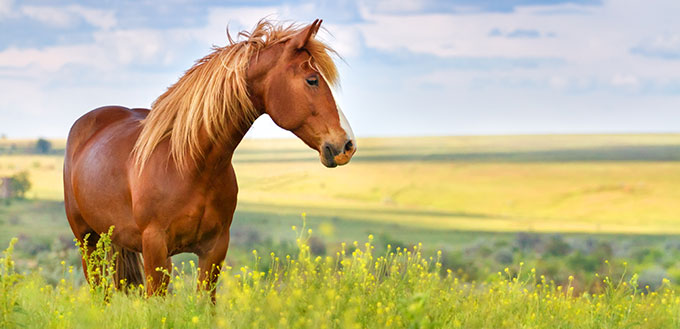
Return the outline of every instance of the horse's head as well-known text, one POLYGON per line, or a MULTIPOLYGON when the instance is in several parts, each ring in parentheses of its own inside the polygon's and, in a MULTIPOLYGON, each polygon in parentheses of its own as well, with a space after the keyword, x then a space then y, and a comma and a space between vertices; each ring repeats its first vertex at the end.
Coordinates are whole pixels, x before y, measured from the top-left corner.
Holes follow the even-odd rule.
POLYGON ((267 113, 278 126, 292 132, 310 147, 318 151, 322 162, 327 168, 347 164, 356 150, 356 142, 351 129, 344 115, 335 102, 330 86, 335 78, 336 72, 323 44, 313 39, 321 24, 319 19, 312 24, 299 30, 286 41, 263 50, 255 57, 249 68, 249 77, 258 81, 252 88, 260 95, 257 106, 267 113), (333 76, 328 77, 323 74, 329 71, 333 76), (326 65, 326 72, 319 67, 326 65), (319 55, 326 56, 320 60, 319 55))

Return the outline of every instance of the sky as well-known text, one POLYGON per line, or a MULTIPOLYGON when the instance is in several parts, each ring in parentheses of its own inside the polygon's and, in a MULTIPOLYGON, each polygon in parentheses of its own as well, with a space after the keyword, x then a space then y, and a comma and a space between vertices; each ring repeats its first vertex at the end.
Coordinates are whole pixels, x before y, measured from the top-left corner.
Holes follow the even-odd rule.
MULTIPOLYGON (((453 0, 373 1, 355 0, 274 2, 270 1, 24 1, 0 0, 0 133, 10 138, 65 137, 72 123, 85 112, 103 105, 114 104, 130 107, 147 107, 197 60, 209 53, 212 45, 225 46, 227 25, 232 32, 251 28, 262 17, 289 22, 309 23, 321 17, 324 29, 317 35, 338 51, 343 59, 338 61, 341 83, 335 97, 359 137, 392 136, 579 133, 680 132, 680 0, 571 0, 453 0)), ((278 128, 264 115, 249 132, 248 137, 292 137, 291 133, 278 128)))

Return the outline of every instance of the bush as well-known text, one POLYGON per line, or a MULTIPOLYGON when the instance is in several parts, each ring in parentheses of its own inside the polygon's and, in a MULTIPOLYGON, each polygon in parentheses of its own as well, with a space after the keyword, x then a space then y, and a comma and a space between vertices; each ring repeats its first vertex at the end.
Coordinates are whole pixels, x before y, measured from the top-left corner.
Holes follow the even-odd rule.
POLYGON ((551 237, 548 241, 546 245, 546 254, 554 256, 564 256, 568 254, 571 250, 570 245, 563 239, 562 235, 556 234, 551 237))
POLYGON ((10 187, 11 195, 17 198, 21 199, 25 198, 25 193, 31 188, 31 184, 28 175, 28 171, 23 171, 11 176, 10 182, 10 187))
POLYGON ((639 288, 647 290, 647 287, 652 290, 657 290, 662 284, 664 279, 669 278, 668 272, 660 266, 653 266, 643 270, 640 274, 638 280, 639 288))
POLYGON ((43 154, 49 154, 52 149, 51 141, 50 143, 47 139, 39 138, 37 142, 35 147, 36 153, 43 154))

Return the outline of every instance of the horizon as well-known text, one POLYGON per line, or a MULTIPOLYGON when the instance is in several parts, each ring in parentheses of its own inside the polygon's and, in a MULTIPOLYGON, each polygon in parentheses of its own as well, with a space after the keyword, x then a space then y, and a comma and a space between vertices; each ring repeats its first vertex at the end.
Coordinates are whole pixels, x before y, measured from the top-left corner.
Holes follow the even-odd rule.
MULTIPOLYGON (((680 135, 680 132, 581 132, 574 133, 530 133, 508 134, 501 133, 495 134, 471 134, 449 135, 403 135, 357 136, 357 140, 368 139, 382 139, 433 138, 452 138, 475 137, 481 138, 486 137, 555 137, 563 136, 565 137, 572 136, 649 136, 680 135)), ((44 139, 53 141, 58 140, 66 140, 68 136, 32 136, 16 138, 9 136, 0 136, 0 140, 9 141, 31 141, 40 139, 44 139)), ((278 140, 296 140, 300 139, 293 135, 289 136, 274 136, 270 137, 264 136, 252 136, 246 135, 243 140, 257 141, 278 140)))

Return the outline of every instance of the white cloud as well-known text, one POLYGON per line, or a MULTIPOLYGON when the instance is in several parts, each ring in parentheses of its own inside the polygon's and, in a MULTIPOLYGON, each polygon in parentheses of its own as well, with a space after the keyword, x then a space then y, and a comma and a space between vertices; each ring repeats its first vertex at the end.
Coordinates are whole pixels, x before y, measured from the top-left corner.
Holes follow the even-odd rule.
POLYGON ((75 24, 75 16, 67 11, 61 9, 63 8, 39 6, 24 6, 20 8, 22 14, 30 18, 50 26, 55 27, 63 28, 71 26, 75 24))
POLYGON ((325 42, 338 52, 339 55, 344 58, 356 57, 361 54, 363 42, 363 37, 360 30, 355 26, 351 26, 331 24, 321 24, 325 27, 317 34, 317 38, 325 42))
POLYGON ((99 71, 109 71, 125 69, 126 65, 133 64, 158 63, 167 64, 169 60, 168 55, 172 53, 168 48, 181 46, 181 44, 168 43, 163 33, 155 30, 140 29, 132 30, 100 31, 93 33, 94 43, 52 46, 39 49, 10 47, 0 52, 0 67, 9 68, 15 68, 36 67, 52 73, 59 71, 68 65, 73 65, 90 68, 99 71))
POLYGON ((638 86, 640 82, 638 78, 634 75, 630 74, 615 74, 611 79, 611 83, 613 86, 634 87, 638 86))
POLYGON ((387 13, 400 14, 417 12, 422 10, 425 6, 424 1, 408 0, 377 0, 379 1, 374 1, 368 4, 372 5, 371 10, 382 13, 387 13))
POLYGON ((566 88, 569 84, 569 82, 568 78, 561 76, 553 76, 549 78, 549 84, 552 88, 557 89, 562 89, 566 88))
POLYGON ((31 66, 36 66, 49 72, 53 72, 59 70, 65 65, 71 63, 76 63, 80 65, 86 65, 93 66, 99 64, 94 53, 102 53, 97 48, 91 45, 73 45, 71 46, 63 46, 49 47, 41 49, 20 49, 15 47, 11 47, 0 52, 0 67, 11 68, 19 68, 31 66))
POLYGON ((13 10, 13 0, 0 0, 0 18, 6 17, 11 15, 13 10))
POLYGON ((573 4, 550 6, 525 6, 508 13, 495 13, 481 12, 463 15, 449 14, 429 14, 395 15, 377 14, 363 10, 367 23, 359 25, 368 47, 390 51, 405 49, 417 53, 433 54, 441 57, 454 56, 483 57, 556 57, 574 60, 589 60, 610 59, 627 53, 632 42, 662 29, 680 29, 680 20, 675 19, 677 0, 661 0, 652 5, 629 1, 607 2, 602 6, 580 6, 573 4), (552 36, 548 38, 495 38, 489 36, 489 31, 535 31, 535 35, 552 36), (553 12, 549 16, 543 13, 549 9, 553 12), (669 22, 664 26, 656 21, 669 22), (574 14, 575 9, 583 13, 574 14), (634 21, 629 17, 640 17, 634 21))
MULTIPOLYGON (((625 85, 629 87, 649 82, 663 85, 676 80, 680 67, 680 61, 662 61, 656 58, 680 57, 680 35, 664 32, 680 30, 680 21, 676 16, 680 9, 680 2, 673 0, 658 0, 653 4, 630 0, 606 1, 602 6, 586 6, 574 4, 517 7, 514 11, 500 13, 478 12, 461 15, 451 14, 408 14, 396 15, 372 12, 364 8, 365 23, 357 25, 367 47, 393 53, 405 50, 418 54, 434 55, 443 59, 452 58, 518 59, 529 60, 561 59, 556 65, 540 66, 541 69, 504 67, 470 73, 444 67, 440 78, 435 79, 448 86, 472 85, 476 81, 496 81, 503 84, 512 81, 524 81, 529 89, 544 85, 559 90, 566 90, 625 85), (513 38, 497 37, 512 31, 533 31, 534 38, 513 38), (638 54, 630 50, 638 44, 638 54), (638 55, 643 53, 647 58, 638 55)), ((425 74, 426 79, 433 78, 431 74, 425 74)))
POLYGON ((650 57, 667 59, 680 60, 680 34, 676 34, 664 33, 653 37, 644 39, 637 45, 630 50, 635 54, 650 57))
MULTIPOLYGON (((364 122, 363 130, 390 133, 386 127, 373 128, 375 121, 392 114, 409 120, 414 115, 403 108, 428 103, 428 111, 415 120, 423 125, 435 121, 441 126, 435 133, 450 133, 448 108, 456 108, 462 116, 465 109, 493 112, 498 109, 510 123, 515 111, 526 118, 539 117, 549 130, 550 111, 581 109, 586 117, 588 109, 648 107, 642 97, 633 102, 613 96, 628 96, 644 90, 647 83, 663 88, 677 84, 680 61, 663 60, 658 56, 642 56, 631 49, 637 46, 657 54, 677 50, 680 38, 669 31, 680 31, 680 23, 673 14, 680 11, 680 0, 658 0, 651 6, 634 0, 607 1, 601 6, 560 5, 518 7, 514 12, 500 13, 469 12, 463 15, 447 14, 409 14, 422 9, 423 2, 404 2, 401 8, 381 10, 363 7, 358 21, 346 12, 336 21, 332 15, 322 17, 330 35, 323 32, 319 35, 349 61, 349 67, 342 66, 344 91, 338 98, 349 113, 369 107, 370 111, 350 113, 353 119, 364 122), (362 65, 362 57, 375 50, 396 54, 403 51, 435 57, 443 66, 434 72, 422 63, 390 64, 369 79, 355 68, 362 65), (500 59, 501 64, 478 69, 470 65, 446 64, 454 58, 489 61, 500 59), (515 31, 536 31, 537 38, 510 38, 488 36, 495 29, 504 36, 515 31), (387 90, 377 95, 368 91, 379 87, 374 79, 404 86, 402 91, 387 90), (584 98, 568 96, 573 91, 588 93, 584 98), (521 65, 534 59, 540 66, 521 65)), ((110 102, 145 107, 199 57, 208 53, 210 44, 225 45, 227 22, 233 35, 243 29, 250 29, 261 17, 282 18, 307 22, 316 16, 314 4, 265 7, 209 8, 200 26, 170 28, 126 28, 117 24, 115 11, 94 9, 76 5, 62 7, 36 6, 13 7, 11 1, 0 0, 0 18, 23 14, 54 27, 80 27, 84 22, 95 28, 90 40, 76 44, 61 44, 34 48, 10 47, 0 50, 0 87, 11 94, 0 108, 4 113, 36 116, 43 114, 56 119, 52 112, 63 113, 65 124, 92 107, 110 102), (139 67, 148 68, 163 75, 140 71, 139 67), (83 97, 75 104, 70 103, 74 96, 83 97), (91 87, 93 79, 99 84, 91 87)), ((250 137, 290 136, 265 119, 259 119, 250 137)), ((670 117, 670 102, 657 94, 654 104, 670 117)), ((491 125, 485 116, 477 116, 477 125, 491 125)), ((476 129, 470 122, 457 128, 476 129)), ((56 131, 66 131, 68 127, 59 127, 56 131)), ((501 119, 497 125, 508 125, 501 119)), ((394 119, 395 129, 400 119, 394 119)))
MULTIPOLYGON (((204 26, 194 28, 160 29, 103 29, 92 32, 93 42, 70 45, 59 45, 40 48, 26 48, 10 47, 0 51, 0 67, 11 68, 21 68, 33 66, 52 72, 58 71, 68 65, 86 66, 101 71, 126 69, 126 65, 151 63, 170 64, 174 54, 193 42, 205 45, 206 55, 211 44, 222 45, 227 44, 226 29, 228 22, 233 35, 243 29, 250 29, 260 18, 275 12, 275 8, 261 8, 237 8, 227 9, 219 8, 211 10, 204 26), (228 17, 236 17, 229 23, 228 17)), ((64 8, 43 7, 26 9, 33 17, 47 23, 62 26, 72 25, 73 13, 86 16, 93 15, 89 19, 94 20, 99 13, 105 18, 107 14, 77 6, 71 6, 64 8)), ((114 26, 116 21, 103 19, 99 24, 101 28, 114 26)))
POLYGON ((100 61, 107 59, 111 62, 121 65, 125 65, 133 63, 143 63, 151 61, 156 61, 160 59, 161 51, 167 48, 166 36, 163 32, 149 29, 132 29, 130 30, 100 31, 94 33, 95 44, 94 48, 104 50, 105 54, 104 58, 97 59, 100 61))
POLYGON ((117 22, 114 11, 110 10, 104 10, 94 9, 76 5, 68 6, 66 9, 73 13, 78 15, 91 25, 103 29, 110 29, 116 26, 117 22))
POLYGON ((116 25, 115 13, 110 10, 104 10, 89 8, 77 5, 71 5, 66 7, 46 6, 23 6, 19 9, 23 15, 30 18, 50 26, 60 28, 65 28, 75 26, 81 19, 95 27, 103 29, 110 29, 116 25))

